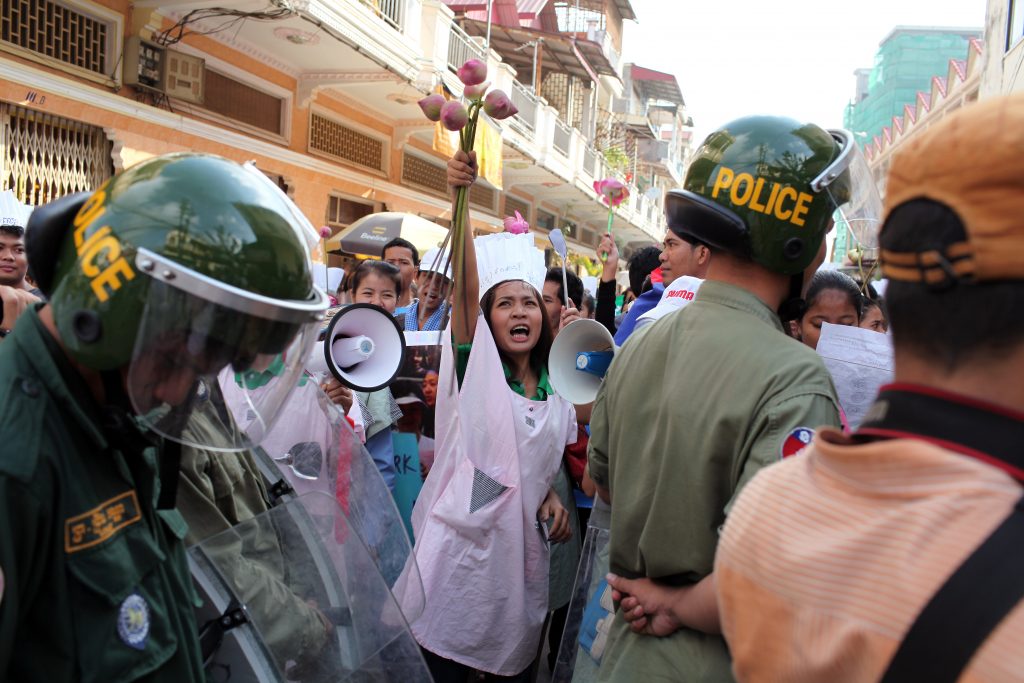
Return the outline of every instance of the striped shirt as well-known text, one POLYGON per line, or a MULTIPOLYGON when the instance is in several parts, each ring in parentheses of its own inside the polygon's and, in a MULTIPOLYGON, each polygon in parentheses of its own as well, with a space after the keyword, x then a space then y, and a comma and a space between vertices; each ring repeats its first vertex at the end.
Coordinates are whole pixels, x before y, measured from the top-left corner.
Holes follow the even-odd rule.
MULTIPOLYGON (((1021 486, 1002 470, 921 440, 897 439, 854 445, 838 431, 825 430, 803 454, 761 471, 745 489, 727 520, 718 549, 715 566, 723 630, 732 652, 736 677, 743 682, 878 681, 918 613, 948 578, 1006 517, 1022 494, 1021 486)), ((959 680, 966 682, 1024 681, 1024 608, 1018 605, 984 643, 959 680)))

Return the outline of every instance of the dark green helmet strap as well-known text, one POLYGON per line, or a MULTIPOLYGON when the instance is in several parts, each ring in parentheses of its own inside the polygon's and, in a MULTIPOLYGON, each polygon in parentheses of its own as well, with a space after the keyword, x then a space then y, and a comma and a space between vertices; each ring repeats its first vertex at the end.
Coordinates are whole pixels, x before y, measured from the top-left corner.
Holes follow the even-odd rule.
POLYGON ((790 276, 790 289, 788 297, 780 305, 778 309, 778 315, 783 323, 798 319, 802 315, 804 304, 803 295, 804 275, 802 272, 790 276))

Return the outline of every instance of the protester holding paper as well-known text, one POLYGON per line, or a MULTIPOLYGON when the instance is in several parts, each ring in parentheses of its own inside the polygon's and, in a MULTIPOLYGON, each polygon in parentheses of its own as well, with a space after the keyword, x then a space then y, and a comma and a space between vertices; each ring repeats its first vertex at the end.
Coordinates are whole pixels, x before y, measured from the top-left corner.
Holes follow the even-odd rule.
POLYGON ((854 280, 842 272, 834 270, 821 270, 814 274, 805 297, 805 305, 798 319, 790 323, 792 335, 813 349, 817 348, 823 322, 835 325, 859 326, 861 317, 861 294, 858 286, 854 280))

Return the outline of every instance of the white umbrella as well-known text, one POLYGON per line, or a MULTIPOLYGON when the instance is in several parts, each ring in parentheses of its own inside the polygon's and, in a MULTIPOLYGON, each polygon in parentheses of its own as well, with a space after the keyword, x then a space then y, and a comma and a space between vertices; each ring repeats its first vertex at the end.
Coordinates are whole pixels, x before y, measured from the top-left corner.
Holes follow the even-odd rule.
POLYGON ((32 206, 22 204, 11 189, 0 193, 0 225, 26 227, 29 216, 33 210, 32 206))

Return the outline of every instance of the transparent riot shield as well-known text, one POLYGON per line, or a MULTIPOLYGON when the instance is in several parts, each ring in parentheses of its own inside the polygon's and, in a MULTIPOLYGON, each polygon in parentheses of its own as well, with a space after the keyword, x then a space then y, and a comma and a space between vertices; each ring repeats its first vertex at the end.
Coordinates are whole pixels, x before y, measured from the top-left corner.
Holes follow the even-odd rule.
POLYGON ((590 518, 564 630, 552 678, 553 683, 585 682, 596 681, 608 634, 615 612, 611 599, 611 591, 605 579, 609 569, 609 537, 610 511, 608 507, 596 499, 595 506, 590 518))
MULTIPOLYGON (((403 585, 405 617, 412 623, 422 611, 424 603, 422 586, 412 553, 411 544, 395 502, 373 461, 339 407, 332 402, 313 380, 307 379, 294 389, 274 425, 254 451, 257 463, 274 498, 286 501, 310 492, 321 492, 337 500, 350 528, 366 546, 389 587, 393 585, 409 564, 403 585)), ((221 375, 221 384, 228 401, 239 400, 232 374, 221 375)))
POLYGON ((265 513, 199 543, 188 550, 193 579, 204 601, 198 615, 208 680, 241 683, 300 681, 306 683, 353 681, 410 683, 431 680, 419 649, 379 567, 381 558, 374 558, 334 496, 313 491, 283 503, 265 513))

